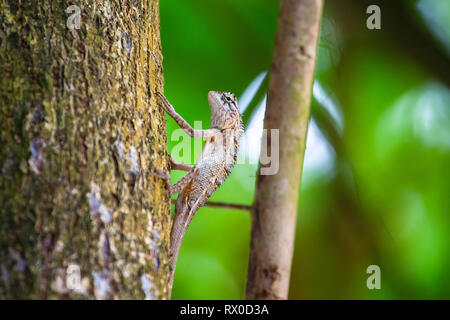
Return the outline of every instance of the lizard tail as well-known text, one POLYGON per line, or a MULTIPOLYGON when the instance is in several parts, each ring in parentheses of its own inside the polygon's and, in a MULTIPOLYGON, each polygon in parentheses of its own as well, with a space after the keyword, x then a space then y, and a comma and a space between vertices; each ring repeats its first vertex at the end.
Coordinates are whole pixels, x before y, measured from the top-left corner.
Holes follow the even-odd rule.
POLYGON ((203 197, 207 191, 206 189, 201 196, 195 201, 194 205, 190 209, 186 210, 182 210, 178 211, 176 207, 182 203, 176 203, 175 214, 174 220, 172 226, 171 234, 170 255, 170 268, 169 283, 170 289, 172 289, 177 260, 182 241, 188 227, 193 217, 196 212, 201 206, 200 201, 203 197))

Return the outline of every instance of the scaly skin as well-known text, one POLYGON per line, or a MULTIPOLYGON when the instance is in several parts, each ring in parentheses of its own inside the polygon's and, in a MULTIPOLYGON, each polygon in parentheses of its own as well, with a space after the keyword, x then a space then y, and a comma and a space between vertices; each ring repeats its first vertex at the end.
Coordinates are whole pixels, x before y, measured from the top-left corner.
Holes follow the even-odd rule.
MULTIPOLYGON (((207 130, 193 130, 182 117, 178 115, 164 96, 159 95, 164 104, 163 109, 178 123, 182 129, 192 137, 205 137, 206 141, 202 151, 195 165, 186 176, 170 188, 170 194, 180 192, 175 205, 175 216, 171 230, 170 261, 172 269, 170 277, 170 286, 172 287, 174 273, 179 250, 185 233, 194 215, 197 211, 220 186, 232 170, 236 159, 239 139, 242 133, 242 124, 236 97, 230 93, 212 91, 207 95, 211 110, 211 128, 207 130)), ((181 169, 181 165, 174 164, 181 169)))

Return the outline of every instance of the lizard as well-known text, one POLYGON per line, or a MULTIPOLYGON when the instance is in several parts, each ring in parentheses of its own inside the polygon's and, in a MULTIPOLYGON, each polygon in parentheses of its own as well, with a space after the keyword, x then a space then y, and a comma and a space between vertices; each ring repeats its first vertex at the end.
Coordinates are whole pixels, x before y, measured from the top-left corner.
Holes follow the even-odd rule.
POLYGON ((182 241, 187 229, 195 214, 206 202, 209 198, 220 186, 229 175, 236 161, 239 139, 243 132, 243 126, 236 96, 229 92, 209 91, 208 100, 211 111, 210 128, 205 130, 193 129, 176 111, 163 94, 157 93, 162 103, 162 107, 168 115, 174 119, 180 127, 192 138, 205 138, 205 144, 194 166, 175 162, 173 158, 169 156, 171 170, 180 170, 189 172, 172 186, 169 175, 158 170, 156 175, 165 180, 169 196, 178 193, 178 197, 175 203, 175 212, 170 237, 170 265, 171 269, 169 278, 170 288, 172 287, 177 258, 182 241))

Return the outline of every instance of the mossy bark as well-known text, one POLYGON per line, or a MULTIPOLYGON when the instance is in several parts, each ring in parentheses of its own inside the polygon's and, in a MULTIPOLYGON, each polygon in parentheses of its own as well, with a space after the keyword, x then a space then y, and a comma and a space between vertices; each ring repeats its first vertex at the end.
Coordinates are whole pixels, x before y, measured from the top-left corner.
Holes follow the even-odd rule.
POLYGON ((0 270, 0 298, 46 299, 51 298, 168 299, 170 207, 162 181, 149 174, 152 167, 167 168, 167 153, 164 115, 158 107, 155 92, 162 90, 163 80, 159 25, 159 0, 81 0, 77 1, 43 0, 0 0, 0 270), (71 4, 81 8, 80 29, 69 30, 66 20, 74 13, 65 13, 71 4))

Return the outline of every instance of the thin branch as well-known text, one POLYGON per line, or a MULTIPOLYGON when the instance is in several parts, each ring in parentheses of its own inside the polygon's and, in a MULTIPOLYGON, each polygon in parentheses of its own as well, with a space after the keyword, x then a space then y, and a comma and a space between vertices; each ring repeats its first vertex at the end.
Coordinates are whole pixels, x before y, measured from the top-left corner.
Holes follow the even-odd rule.
POLYGON ((252 206, 248 205, 238 204, 225 203, 219 202, 213 202, 209 201, 204 205, 214 207, 218 207, 232 209, 236 209, 250 211, 252 210, 252 206))
MULTIPOLYGON (((234 209, 250 211, 252 210, 252 206, 251 205, 237 204, 226 203, 220 202, 216 202, 208 201, 205 205, 205 206, 218 207, 229 209, 234 209)), ((177 199, 171 199, 172 204, 175 204, 176 200, 177 199)))
POLYGON ((258 176, 252 218, 252 229, 249 266, 246 295, 246 299, 287 299, 288 293, 291 267, 294 244, 298 199, 308 123, 310 114, 310 108, 319 34, 319 29, 322 12, 323 0, 283 0, 281 5, 272 66, 270 76, 267 106, 264 123, 269 138, 266 144, 263 138, 261 155, 275 155, 279 150, 279 171, 273 175, 263 175, 260 171, 258 176), (272 145, 276 138, 271 135, 271 129, 279 129, 279 144, 272 145))

